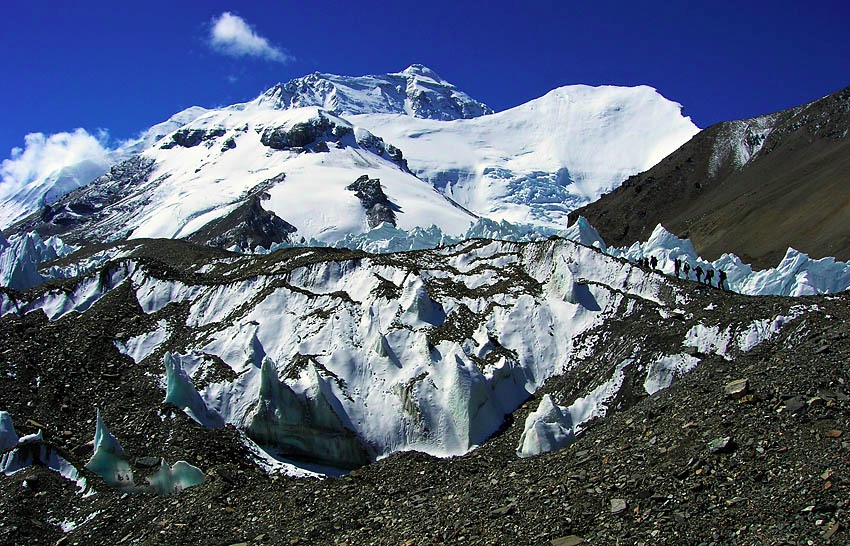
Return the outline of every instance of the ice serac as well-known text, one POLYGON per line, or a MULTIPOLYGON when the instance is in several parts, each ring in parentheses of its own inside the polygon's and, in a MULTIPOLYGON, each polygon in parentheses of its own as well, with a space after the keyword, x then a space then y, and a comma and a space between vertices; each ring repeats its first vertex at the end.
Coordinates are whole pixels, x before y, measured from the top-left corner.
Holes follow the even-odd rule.
POLYGON ((579 293, 581 289, 576 280, 573 272, 569 265, 564 261, 557 262, 552 276, 547 284, 547 289, 550 294, 561 299, 566 302, 574 304, 579 303, 579 293))
POLYGON ((546 394, 542 398, 538 408, 527 417, 524 429, 520 439, 517 455, 521 457, 529 457, 543 453, 557 450, 568 446, 575 440, 570 412, 554 403, 550 395, 546 394))
POLYGON ((416 275, 410 275, 405 283, 404 290, 399 301, 403 312, 401 319, 405 324, 416 325, 428 324, 434 326, 440 326, 445 319, 445 313, 442 307, 429 296, 428 291, 421 278, 416 275))
POLYGON ((167 494, 177 492, 190 487, 202 484, 205 480, 205 476, 202 470, 184 461, 177 461, 173 466, 169 466, 166 461, 162 459, 158 471, 153 475, 145 479, 149 485, 150 491, 160 494, 167 494))
POLYGON ((96 426, 94 441, 94 452, 85 467, 101 477, 111 486, 121 488, 135 488, 133 481, 133 472, 124 454, 123 448, 117 438, 111 434, 103 420, 100 411, 97 409, 96 426))
POLYGON ((303 401, 279 378, 276 366, 270 358, 263 361, 256 405, 245 417, 245 433, 258 444, 274 449, 284 456, 311 460, 338 468, 356 468, 369 462, 368 455, 354 432, 345 427, 326 397, 328 392, 315 366, 311 363, 305 372, 310 386, 303 401))
POLYGON ((596 229, 590 223, 585 217, 578 217, 575 222, 564 230, 558 232, 558 236, 589 246, 599 248, 604 251, 606 248, 606 244, 596 229))
POLYGON ((0 411, 0 452, 10 449, 18 443, 18 437, 14 429, 13 423, 10 414, 5 411, 0 411))
POLYGON ((86 491, 86 479, 82 477, 78 469, 69 462, 52 446, 45 441, 41 429, 37 433, 18 438, 12 425, 11 418, 7 412, 0 411, 0 474, 11 475, 34 464, 43 466, 58 473, 64 478, 74 482, 78 488, 78 494, 86 491))
MULTIPOLYGON (((17 443, 9 450, 0 455, 0 473, 10 475, 30 466, 36 462, 43 460, 42 454, 46 454, 45 447, 43 441, 43 434, 40 429, 37 433, 24 436, 18 439, 17 443)), ((15 434, 14 429, 11 434, 15 434)))
POLYGON ((166 353, 164 357, 164 363, 166 374, 166 396, 163 402, 173 404, 184 411, 197 422, 209 428, 219 428, 224 425, 220 415, 208 409, 206 404, 195 388, 190 377, 183 369, 179 360, 170 353, 166 353))
POLYGON ((62 240, 54 236, 43 240, 37 232, 30 232, 6 240, 5 236, 0 243, 0 285, 18 290, 24 290, 40 284, 52 276, 49 272, 43 276, 39 271, 40 264, 66 256, 74 251, 76 247, 64 244, 62 240))
MULTIPOLYGON (((677 237, 658 224, 646 242, 636 242, 627 248, 610 247, 606 251, 613 256, 622 257, 634 262, 642 258, 655 257, 658 261, 659 269, 668 274, 674 274, 674 261, 679 260, 681 264, 690 264, 689 279, 694 280, 694 270, 698 266, 705 270, 723 271, 728 277, 723 287, 746 295, 770 295, 795 296, 836 293, 850 289, 850 263, 838 261, 831 257, 815 259, 790 247, 777 267, 756 271, 734 254, 724 254, 714 262, 703 259, 699 256, 690 240, 677 237)), ((679 275, 684 279, 685 275, 682 270, 679 275)), ((719 276, 715 276, 715 283, 719 282, 719 276)))

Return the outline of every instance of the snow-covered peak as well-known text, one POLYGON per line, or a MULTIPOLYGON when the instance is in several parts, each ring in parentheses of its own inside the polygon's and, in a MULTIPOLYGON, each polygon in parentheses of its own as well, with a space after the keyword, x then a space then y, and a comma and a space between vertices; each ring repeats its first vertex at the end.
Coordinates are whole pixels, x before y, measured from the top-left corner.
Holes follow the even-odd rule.
POLYGON ((492 113, 491 109, 484 104, 475 100, 438 76, 434 71, 420 64, 415 64, 398 73, 362 76, 343 76, 318 72, 277 85, 268 90, 255 100, 254 104, 280 109, 310 106, 317 106, 339 115, 382 113, 387 114, 405 114, 414 117, 441 120, 468 119, 492 113))
POLYGON ((431 69, 421 64, 412 64, 400 73, 400 75, 416 78, 433 80, 433 82, 442 84, 453 87, 455 87, 444 80, 431 69))
POLYGON ((198 106, 192 106, 177 113, 165 121, 152 126, 141 134, 137 139, 126 142, 123 146, 123 157, 127 157, 139 153, 152 146, 165 136, 208 113, 211 110, 198 106))
POLYGON ((566 226, 568 214, 618 186, 626 178, 651 167, 691 138, 700 129, 681 113, 681 105, 664 97, 650 86, 633 87, 572 85, 552 90, 544 96, 507 110, 486 116, 449 122, 383 113, 370 113, 348 117, 352 122, 366 128, 402 149, 412 171, 435 186, 461 205, 479 215, 519 223, 529 222, 561 229, 566 226))
POLYGON ((360 234, 384 220, 404 230, 434 224, 447 233, 462 234, 475 218, 409 172, 401 151, 364 128, 358 127, 320 107, 274 109, 250 104, 200 112, 194 119, 166 135, 135 158, 117 166, 90 185, 68 195, 39 216, 28 219, 24 231, 59 234, 67 241, 100 241, 127 238, 186 238, 226 248, 234 246, 245 249, 304 238, 332 242, 348 235, 360 234), (349 186, 364 176, 377 201, 349 186))

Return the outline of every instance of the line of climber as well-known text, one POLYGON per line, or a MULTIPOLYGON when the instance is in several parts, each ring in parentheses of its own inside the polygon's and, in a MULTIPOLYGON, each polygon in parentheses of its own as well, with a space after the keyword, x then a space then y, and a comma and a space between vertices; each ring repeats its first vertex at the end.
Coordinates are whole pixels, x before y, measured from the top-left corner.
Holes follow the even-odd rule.
MULTIPOLYGON (((703 283, 709 286, 712 286, 715 271, 711 269, 704 270, 699 264, 694 269, 695 276, 698 283, 703 283)), ((678 258, 674 260, 674 273, 677 278, 680 278, 680 271, 685 279, 690 281, 690 273, 691 265, 686 261, 680 261, 678 258)), ((725 284, 727 279, 727 275, 725 271, 718 269, 718 275, 717 288, 724 289, 726 288, 725 284)))
MULTIPOLYGON (((709 286, 714 286, 713 282, 715 271, 711 269, 704 270, 699 264, 693 270, 697 282, 705 284, 709 286)), ((690 276, 691 266, 689 262, 676 258, 674 261, 674 273, 677 278, 683 278, 690 281, 690 276)), ((658 270, 658 261, 655 256, 638 258, 638 266, 645 267, 654 270, 658 270)), ((717 269, 718 277, 716 287, 722 289, 727 289, 726 283, 727 275, 725 271, 717 269)))

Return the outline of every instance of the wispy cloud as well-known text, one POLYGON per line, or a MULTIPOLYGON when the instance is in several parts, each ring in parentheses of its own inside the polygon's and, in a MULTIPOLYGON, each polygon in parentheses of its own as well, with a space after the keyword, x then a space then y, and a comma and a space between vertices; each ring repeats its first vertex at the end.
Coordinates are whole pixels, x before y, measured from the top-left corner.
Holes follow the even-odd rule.
POLYGON ((25 136, 23 148, 17 147, 12 149, 10 158, 3 160, 0 164, 0 178, 5 186, 22 186, 34 181, 43 179, 65 168, 84 162, 91 162, 102 164, 108 162, 110 150, 105 145, 108 135, 103 131, 94 136, 81 127, 71 132, 64 132, 48 135, 41 133, 30 133, 25 136))
POLYGON ((273 45, 265 38, 256 33, 252 27, 242 18, 229 12, 225 12, 213 19, 210 37, 210 45, 217 51, 223 54, 235 57, 251 56, 277 62, 286 63, 295 59, 279 47, 273 45))
POLYGON ((4 226, 35 210, 45 202, 50 203, 65 193, 89 182, 107 170, 113 161, 108 143, 108 135, 104 130, 93 135, 79 128, 71 132, 64 132, 48 135, 41 133, 28 133, 24 139, 24 147, 16 147, 11 150, 10 157, 0 162, 0 201, 4 202, 0 209, 0 226, 4 226))

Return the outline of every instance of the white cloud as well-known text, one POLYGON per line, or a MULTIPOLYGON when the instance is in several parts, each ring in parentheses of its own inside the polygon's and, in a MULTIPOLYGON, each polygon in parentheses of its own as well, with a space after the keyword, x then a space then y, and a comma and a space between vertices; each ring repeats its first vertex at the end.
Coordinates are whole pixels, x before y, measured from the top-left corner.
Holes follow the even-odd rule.
POLYGON ((224 54, 236 57, 247 56, 259 57, 268 60, 284 63, 292 61, 292 57, 280 48, 272 45, 267 39, 257 34, 245 20, 240 17, 229 12, 225 12, 213 19, 210 39, 210 43, 214 49, 224 54))
POLYGON ((0 163, 0 225, 5 225, 27 213, 34 211, 45 202, 51 202, 79 186, 89 182, 107 170, 114 160, 106 143, 108 136, 105 130, 93 135, 79 128, 71 132, 64 132, 48 135, 41 133, 32 133, 25 135, 23 148, 18 147, 11 149, 11 156, 0 163))
POLYGON ((17 147, 12 149, 10 158, 2 161, 0 168, 3 184, 26 184, 32 181, 45 178, 62 169, 85 161, 93 161, 99 163, 108 162, 109 152, 105 145, 107 136, 105 132, 99 132, 97 136, 92 135, 81 127, 71 132, 62 132, 47 136, 40 132, 27 134, 24 139, 24 148, 17 147))

